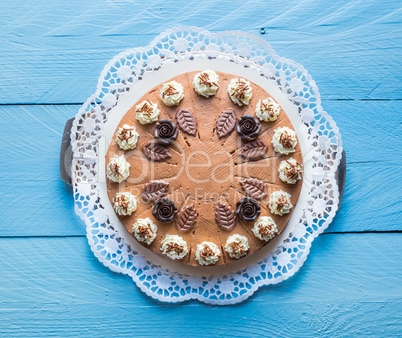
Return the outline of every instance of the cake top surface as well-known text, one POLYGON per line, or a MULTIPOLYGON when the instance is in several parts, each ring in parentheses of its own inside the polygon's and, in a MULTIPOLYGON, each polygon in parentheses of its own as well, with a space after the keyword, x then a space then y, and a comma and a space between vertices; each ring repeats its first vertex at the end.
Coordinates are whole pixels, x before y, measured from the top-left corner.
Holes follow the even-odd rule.
POLYGON ((124 177, 129 167, 129 176, 124 180, 115 172, 116 181, 108 180, 107 185, 109 198, 112 202, 118 193, 129 192, 137 201, 136 210, 130 215, 119 215, 120 222, 137 238, 144 238, 140 231, 147 232, 149 238, 153 237, 152 242, 142 244, 151 250, 190 265, 218 265, 234 262, 257 251, 285 228, 299 194, 301 186, 302 158, 297 138, 289 119, 279 105, 264 89, 249 81, 227 73, 209 71, 207 80, 202 71, 181 74, 151 89, 128 111, 120 122, 115 134, 116 138, 111 140, 106 156, 106 164, 112 163, 115 155, 126 158, 127 166, 121 159, 113 161, 120 163, 125 168, 124 177), (151 219, 152 225, 133 228, 138 220, 151 219), (118 136, 128 143, 136 145, 132 148, 122 149, 118 136), (157 228, 156 234, 149 235, 154 224, 157 228), (131 125, 135 132, 126 132, 131 125), (130 143, 125 140, 130 137, 135 140, 130 143), (277 173, 283 161, 282 170, 277 173), (214 80, 208 85, 208 79, 214 80), (280 190, 284 193, 277 196, 280 190))

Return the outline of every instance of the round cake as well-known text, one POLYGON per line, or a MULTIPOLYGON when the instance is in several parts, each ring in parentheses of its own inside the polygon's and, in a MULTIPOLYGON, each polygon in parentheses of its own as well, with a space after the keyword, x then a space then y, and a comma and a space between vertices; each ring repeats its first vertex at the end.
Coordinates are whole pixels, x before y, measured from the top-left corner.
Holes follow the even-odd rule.
POLYGON ((107 151, 106 158, 107 189, 110 201, 120 221, 141 245, 165 257, 193 266, 214 266, 235 262, 254 253, 283 231, 286 226, 298 199, 302 184, 303 161, 297 136, 289 119, 278 103, 264 89, 244 78, 212 70, 180 74, 148 91, 122 118, 107 151))

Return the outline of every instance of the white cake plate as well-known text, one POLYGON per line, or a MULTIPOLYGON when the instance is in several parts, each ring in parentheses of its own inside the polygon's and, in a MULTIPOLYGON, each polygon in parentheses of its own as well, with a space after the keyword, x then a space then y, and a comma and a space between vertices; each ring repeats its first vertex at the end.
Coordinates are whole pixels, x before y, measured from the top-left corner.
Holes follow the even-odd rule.
POLYGON ((331 117, 322 109, 318 89, 305 69, 292 61, 278 57, 266 42, 255 36, 239 32, 212 33, 195 27, 179 27, 162 33, 148 47, 132 49, 120 54, 110 61, 101 74, 96 92, 85 103, 75 118, 67 122, 62 144, 60 164, 62 179, 73 185, 76 211, 86 223, 88 241, 96 257, 105 265, 114 271, 128 274, 145 294, 162 301, 177 302, 192 299, 219 305, 232 304, 245 300, 261 286, 277 283, 292 276, 302 265, 306 258, 313 240, 328 227, 338 209, 343 191, 345 172, 345 164, 340 134, 331 117), (160 256, 141 246, 128 232, 116 216, 107 196, 104 159, 109 143, 120 120, 132 105, 151 88, 181 73, 209 68, 233 74, 247 78, 268 91, 281 105, 291 121, 299 139, 305 167, 302 190, 297 204, 285 230, 258 252, 237 262, 217 267, 194 267, 181 264, 160 256))

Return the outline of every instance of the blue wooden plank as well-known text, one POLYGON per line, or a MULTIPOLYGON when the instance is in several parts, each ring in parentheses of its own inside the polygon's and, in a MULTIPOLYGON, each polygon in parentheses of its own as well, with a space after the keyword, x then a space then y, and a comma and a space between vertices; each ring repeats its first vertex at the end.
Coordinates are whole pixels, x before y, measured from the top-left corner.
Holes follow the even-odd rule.
POLYGON ((399 61, 402 57, 401 38, 402 28, 400 16, 401 6, 398 0, 387 1, 387 6, 379 5, 378 1, 350 2, 346 0, 313 2, 292 0, 285 3, 257 1, 247 2, 230 0, 189 3, 172 3, 153 0, 146 3, 136 0, 122 2, 117 0, 56 2, 48 0, 40 2, 30 0, 21 2, 11 1, 2 1, 0 19, 2 23, 0 51, 0 66, 2 70, 0 85, 2 92, 0 103, 55 103, 82 102, 94 92, 99 74, 109 59, 127 48, 147 45, 155 36, 165 29, 180 25, 196 25, 213 31, 238 30, 256 34, 266 32, 262 37, 272 45, 279 55, 293 59, 306 67, 316 81, 325 99, 401 99, 401 65, 399 61))
POLYGON ((0 164, 0 181, 2 185, 0 192, 0 209, 2 213, 2 228, 9 229, 4 233, 0 231, 0 236, 6 235, 23 236, 52 235, 81 235, 85 234, 84 225, 74 213, 72 189, 59 179, 59 152, 62 134, 66 120, 77 113, 78 106, 44 106, 40 107, 26 106, 2 106, 0 110, 0 142, 1 146, 0 153, 2 160, 0 164))
POLYGON ((344 148, 346 152, 348 163, 363 162, 370 162, 393 161, 401 163, 402 157, 400 150, 402 137, 402 128, 400 122, 402 114, 402 106, 399 101, 322 101, 323 107, 335 121, 341 133, 344 148))
POLYGON ((221 308, 190 302, 183 305, 160 304, 141 293, 128 277, 113 273, 97 261, 83 237, 59 237, 85 235, 84 223, 74 215, 72 194, 58 177, 58 149, 65 120, 75 115, 80 106, 0 106, 0 207, 2 224, 0 228, 0 336, 173 336, 208 336, 215 335, 248 336, 344 336, 351 335, 396 336, 402 331, 401 249, 402 234, 330 234, 336 232, 401 230, 402 197, 400 193, 401 161, 401 106, 399 101, 365 102, 360 100, 402 100, 402 43, 401 6, 398 0, 387 1, 386 6, 376 1, 297 1, 277 2, 229 0, 196 2, 128 1, 113 0, 87 1, 19 1, 3 0, 0 7, 0 66, 2 70, 0 103, 61 103, 82 102, 94 91, 98 77, 106 62, 119 52, 128 48, 147 45, 161 31, 177 25, 196 25, 214 31, 235 29, 258 34, 272 45, 279 55, 293 59, 305 66, 317 82, 324 100, 323 106, 334 118, 340 128, 348 158, 346 190, 342 207, 326 234, 317 238, 305 266, 292 279, 276 286, 264 288, 248 301, 238 306, 221 308), (60 236, 47 238, 14 238, 14 236, 60 236), (358 101, 335 101, 339 99, 350 99, 358 101))
MULTIPOLYGON (((3 223, 0 229, 0 236, 58 236, 85 235, 84 223, 74 214, 71 190, 60 180, 58 162, 61 137, 65 121, 76 113, 79 106, 1 106, 0 111, 0 143, 6 145, 12 140, 12 146, 2 147, 0 153, 2 160, 0 164, 0 178, 2 185, 0 192, 0 201, 3 223)), ((348 161, 346 188, 342 207, 337 218, 327 231, 334 232, 350 231, 389 230, 402 230, 398 216, 402 211, 402 196, 399 192, 402 162, 400 152, 400 145, 397 140, 401 138, 401 129, 396 129, 401 109, 399 102, 364 102, 334 101, 327 103, 328 109, 340 126, 348 161), (393 112, 381 124, 377 124, 378 114, 385 111, 393 112)))
POLYGON ((341 207, 332 223, 325 232, 375 231, 391 231, 402 230, 401 216, 402 214, 402 196, 400 192, 400 179, 402 172, 402 161, 396 162, 389 162, 383 163, 374 161, 367 163, 356 163, 348 164, 346 178, 345 191, 341 207))
POLYGON ((338 234, 320 236, 315 242, 309 257, 302 269, 288 281, 272 287, 264 287, 248 301, 234 307, 219 307, 207 306, 194 301, 176 305, 163 304, 152 300, 143 294, 133 283, 129 277, 113 273, 99 264, 88 247, 85 238, 17 239, 1 239, 0 262, 2 269, 0 276, 0 336, 7 336, 130 336, 164 336, 175 337, 179 334, 183 336, 293 336, 297 337, 324 336, 330 337, 363 335, 368 336, 394 336, 402 331, 402 290, 401 286, 402 270, 396 268, 402 259, 400 245, 402 234, 338 234))

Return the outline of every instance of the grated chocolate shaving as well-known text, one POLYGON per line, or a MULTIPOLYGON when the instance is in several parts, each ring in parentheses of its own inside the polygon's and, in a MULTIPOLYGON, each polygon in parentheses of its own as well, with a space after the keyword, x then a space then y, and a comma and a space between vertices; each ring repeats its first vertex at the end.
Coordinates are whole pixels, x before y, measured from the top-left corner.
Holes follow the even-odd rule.
POLYGON ((128 128, 124 128, 123 126, 122 132, 121 130, 120 135, 118 135, 118 138, 122 141, 130 139, 132 137, 133 137, 132 133, 133 129, 132 127, 128 128))
POLYGON ((164 98, 167 94, 168 96, 177 94, 180 92, 175 91, 175 89, 173 85, 171 84, 169 84, 167 89, 163 92, 162 97, 164 98))
POLYGON ((214 82, 211 82, 208 73, 200 73, 199 78, 200 85, 201 84, 203 84, 211 87, 214 86, 219 87, 219 85, 214 82))
POLYGON ((262 101, 261 102, 262 105, 268 113, 269 116, 273 117, 274 115, 274 111, 272 105, 268 105, 262 101))
POLYGON ((151 235, 150 233, 154 234, 153 233, 153 232, 149 225, 148 223, 148 227, 140 226, 139 225, 138 229, 142 238, 151 237, 151 235))
POLYGON ((246 252, 242 247, 240 242, 233 242, 229 244, 233 249, 234 252, 238 252, 242 254, 246 252))
POLYGON ((129 201, 127 200, 126 199, 125 195, 122 195, 116 199, 116 197, 114 198, 114 202, 116 202, 117 200, 118 205, 126 211, 124 212, 127 212, 128 206, 129 201))
POLYGON ((136 111, 142 113, 150 117, 153 112, 153 110, 152 103, 148 100, 146 100, 141 108, 138 110, 136 111))
POLYGON ((203 250, 200 252, 200 256, 204 258, 213 256, 215 255, 213 251, 209 246, 205 246, 203 250))
POLYGON ((277 202, 277 210, 280 211, 281 211, 284 206, 288 204, 286 200, 282 197, 280 197, 277 202))
POLYGON ((284 132, 283 132, 280 137, 280 143, 284 146, 282 147, 287 148, 289 149, 293 148, 293 143, 290 135, 284 132))
POLYGON ((231 96, 234 96, 240 99, 244 99, 245 95, 245 91, 249 89, 248 85, 245 82, 238 78, 237 80, 238 84, 238 85, 237 89, 235 89, 231 96))
POLYGON ((274 233, 272 230, 272 226, 274 225, 269 225, 263 226, 265 225, 260 224, 258 228, 259 229, 259 233, 264 236, 264 235, 269 236, 270 236, 272 232, 272 234, 276 235, 279 233, 275 231, 274 233))
POLYGON ((300 163, 296 162, 296 164, 293 164, 287 160, 286 162, 289 164, 290 168, 288 169, 284 172, 287 177, 292 180, 296 180, 298 177, 300 173, 302 166, 300 163))
POLYGON ((182 245, 180 245, 177 243, 169 243, 167 244, 168 248, 168 251, 174 251, 178 254, 183 253, 184 249, 182 245))
POLYGON ((111 163, 110 165, 110 169, 111 169, 113 174, 117 174, 117 175, 122 177, 123 176, 119 171, 120 166, 116 163, 111 163))

